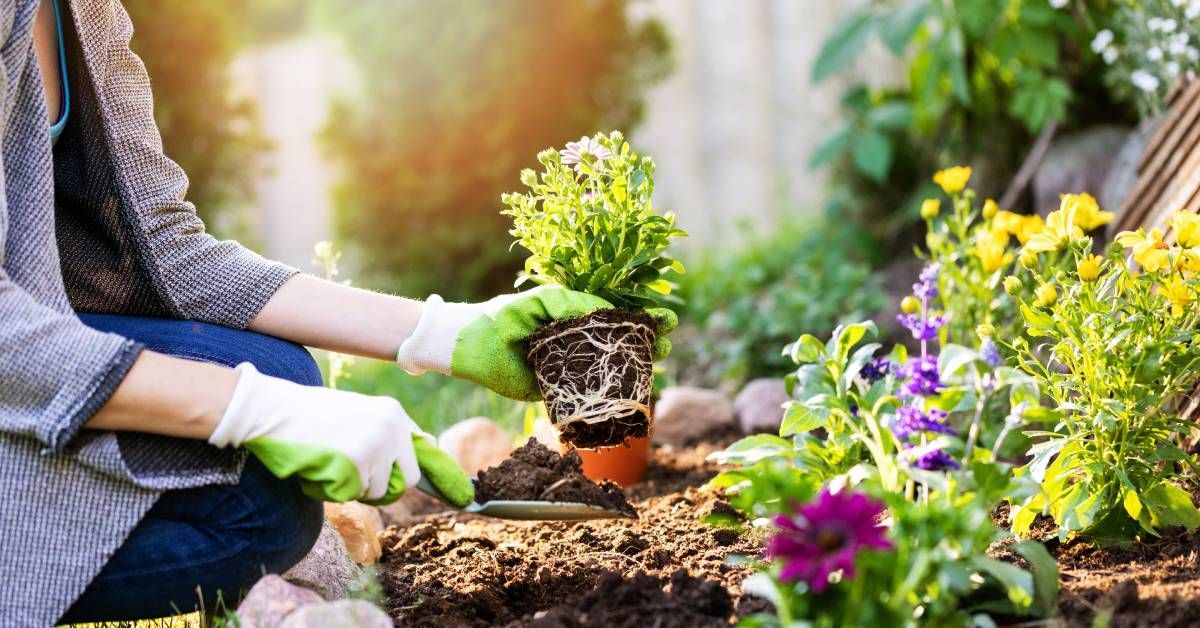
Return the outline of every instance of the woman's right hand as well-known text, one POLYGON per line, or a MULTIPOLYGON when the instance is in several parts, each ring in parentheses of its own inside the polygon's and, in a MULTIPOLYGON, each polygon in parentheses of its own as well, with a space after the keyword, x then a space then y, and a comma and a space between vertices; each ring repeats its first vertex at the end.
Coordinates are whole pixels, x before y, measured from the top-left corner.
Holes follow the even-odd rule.
POLYGON ((434 466, 429 477, 447 494, 473 498, 473 487, 461 469, 436 447, 419 447, 427 460, 419 461, 413 440, 431 438, 420 430, 395 399, 302 385, 261 374, 251 364, 245 363, 236 368, 240 376, 229 405, 208 441, 217 446, 243 446, 278 477, 299 476, 309 497, 329 501, 361 500, 371 503, 390 503, 420 480, 425 461, 434 466))

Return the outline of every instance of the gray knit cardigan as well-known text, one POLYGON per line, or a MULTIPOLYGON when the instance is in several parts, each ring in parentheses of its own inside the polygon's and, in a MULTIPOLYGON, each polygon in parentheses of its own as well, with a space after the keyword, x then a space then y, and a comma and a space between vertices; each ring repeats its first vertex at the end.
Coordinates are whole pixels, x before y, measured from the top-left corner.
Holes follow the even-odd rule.
POLYGON ((164 155, 153 117, 150 84, 142 62, 128 49, 133 25, 118 0, 70 0, 63 3, 72 18, 64 20, 72 99, 69 123, 56 146, 51 148, 43 87, 33 48, 32 27, 39 0, 0 0, 0 76, 3 176, 0 182, 0 591, 0 626, 42 626, 55 623, 102 567, 164 490, 236 482, 244 457, 238 451, 213 449, 203 442, 127 433, 116 434, 82 429, 82 425, 108 399, 142 349, 135 341, 84 327, 72 310, 165 316, 244 328, 294 269, 265 260, 234 243, 212 239, 184 197, 188 182, 181 169, 164 155))

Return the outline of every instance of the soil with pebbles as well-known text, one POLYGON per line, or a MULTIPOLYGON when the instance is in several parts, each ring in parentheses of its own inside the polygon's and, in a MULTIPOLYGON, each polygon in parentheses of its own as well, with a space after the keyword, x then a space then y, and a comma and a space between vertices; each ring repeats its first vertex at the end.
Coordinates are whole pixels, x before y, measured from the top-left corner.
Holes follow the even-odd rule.
MULTIPOLYGON (((1059 600, 1060 619, 1068 627, 1097 625, 1162 628, 1200 625, 1200 531, 1188 533, 1181 529, 1168 530, 1160 537, 1124 546, 1102 547, 1075 539, 1061 544, 1056 535, 1057 529, 1049 518, 1039 517, 1033 527, 1034 536, 1041 539, 1059 565, 1061 590, 1059 600)), ((1006 542, 992 551, 997 557, 1019 563, 1024 562, 1008 551, 1006 542)), ((997 526, 1008 526, 1007 507, 1003 505, 996 512, 997 526)))
POLYGON ((765 602, 742 593, 741 582, 751 571, 727 560, 731 554, 756 555, 761 552, 762 538, 704 524, 700 519, 710 514, 728 514, 732 509, 720 495, 701 486, 719 470, 703 458, 734 439, 727 436, 687 448, 657 448, 645 481, 625 490, 640 518, 568 523, 510 522, 444 512, 421 515, 383 532, 384 553, 379 566, 387 598, 386 607, 398 625, 439 626, 651 626, 668 627, 725 626, 742 614, 764 610, 765 602))

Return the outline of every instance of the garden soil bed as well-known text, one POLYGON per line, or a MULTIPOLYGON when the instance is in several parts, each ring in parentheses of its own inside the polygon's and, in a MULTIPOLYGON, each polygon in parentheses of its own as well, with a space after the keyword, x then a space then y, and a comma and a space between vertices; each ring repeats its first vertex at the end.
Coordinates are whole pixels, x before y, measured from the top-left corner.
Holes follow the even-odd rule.
POLYGON ((387 597, 386 608, 398 625, 445 626, 657 626, 662 627, 724 626, 742 614, 763 610, 765 602, 743 594, 739 586, 750 570, 727 562, 729 554, 758 555, 762 539, 701 523, 704 515, 733 511, 720 495, 700 487, 719 470, 704 458, 737 437, 728 434, 687 448, 656 448, 644 482, 624 490, 640 518, 570 523, 509 522, 445 512, 412 515, 384 532, 380 574, 387 597))
MULTIPOLYGON (((1079 541, 1059 542, 1052 521, 1040 518, 1033 529, 1059 564, 1061 590, 1059 601, 1060 615, 1066 626, 1079 627, 1092 626, 1097 617, 1109 616, 1111 627, 1148 627, 1159 628, 1200 625, 1200 532, 1187 533, 1180 529, 1170 530, 1160 538, 1126 547, 1100 547, 1079 541)), ((994 552, 999 558, 1021 562, 1002 546, 994 552)), ((1007 525, 1006 508, 1002 506, 997 515, 997 525, 1007 525)))

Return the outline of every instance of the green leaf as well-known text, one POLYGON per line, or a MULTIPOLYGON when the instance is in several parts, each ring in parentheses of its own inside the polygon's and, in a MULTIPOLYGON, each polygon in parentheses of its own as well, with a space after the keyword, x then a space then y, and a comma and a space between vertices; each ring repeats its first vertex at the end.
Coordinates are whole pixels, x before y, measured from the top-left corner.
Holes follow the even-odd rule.
POLYGON ((896 101, 883 104, 871 109, 867 116, 868 123, 873 127, 883 130, 897 131, 904 130, 912 124, 913 114, 911 105, 905 102, 896 101))
POLYGON ((801 433, 808 432, 823 426, 827 422, 830 415, 828 409, 811 407, 804 403, 791 401, 786 404, 785 414, 779 432, 779 436, 786 437, 801 433))
POLYGON ((868 130, 860 135, 853 144, 852 150, 854 162, 859 171, 877 183, 881 183, 885 181, 890 170, 893 156, 893 147, 891 141, 883 134, 874 130, 868 130))
POLYGON ((946 54, 949 61, 949 75, 952 92, 962 105, 969 105, 971 101, 970 87, 967 76, 965 61, 965 45, 962 30, 953 27, 949 32, 946 38, 947 49, 946 54))
POLYGON ((956 344, 947 344, 943 348, 939 357, 939 369, 943 377, 952 377, 958 374, 959 370, 972 363, 982 361, 981 355, 975 350, 956 344))
POLYGON ((970 564, 987 574, 991 576, 1003 586, 1009 599, 1019 608, 1028 608, 1033 604, 1035 592, 1033 575, 1018 566, 986 556, 972 556, 969 560, 970 564))
POLYGON ((1178 486, 1167 482, 1160 482, 1145 492, 1143 502, 1151 514, 1154 525, 1159 528, 1164 526, 1177 525, 1182 526, 1189 530, 1193 530, 1200 525, 1200 513, 1193 504, 1190 495, 1178 486))
POLYGON ((850 143, 851 134, 849 126, 843 126, 831 134, 816 148, 811 157, 808 165, 809 169, 816 169, 832 161, 845 153, 850 143))
POLYGON ((783 354, 790 357, 794 363, 799 364, 813 363, 819 361, 824 354, 824 345, 816 338, 809 334, 805 334, 795 342, 788 345, 783 349, 783 354))
POLYGON ((1034 582, 1034 603, 1033 608, 1040 617, 1048 617, 1053 615, 1057 612, 1059 592, 1059 573, 1057 563, 1042 543, 1034 541, 1021 541, 1012 545, 1013 549, 1030 563, 1032 567, 1034 582))
POLYGON ((828 36, 817 55, 812 71, 812 81, 817 84, 832 75, 847 68, 864 49, 873 25, 872 15, 864 11, 856 11, 847 16, 828 36))
POLYGON ((872 320, 858 323, 836 327, 833 335, 837 339, 835 352, 839 361, 845 361, 849 354, 850 349, 865 337, 875 338, 878 334, 878 328, 872 320))
POLYGON ((1141 515, 1142 511, 1142 504, 1137 495, 1136 491, 1125 487, 1122 502, 1125 509, 1132 519, 1138 520, 1141 515))
POLYGON ((783 455, 791 455, 793 448, 791 441, 772 434, 755 434, 738 440, 724 450, 710 454, 708 458, 721 464, 735 463, 740 464, 752 464, 766 458, 783 455))
POLYGON ((659 279, 648 283, 647 282, 646 287, 651 290, 660 294, 666 295, 671 293, 671 283, 663 279, 659 279))
POLYGON ((879 35, 881 40, 894 55, 901 55, 909 42, 926 17, 928 6, 927 0, 910 0, 881 18, 879 26, 879 35))

